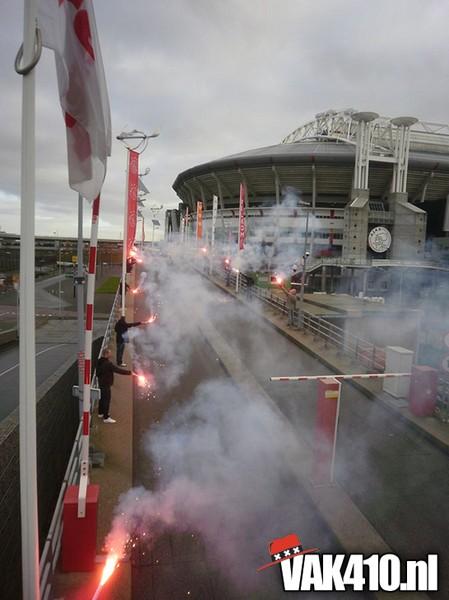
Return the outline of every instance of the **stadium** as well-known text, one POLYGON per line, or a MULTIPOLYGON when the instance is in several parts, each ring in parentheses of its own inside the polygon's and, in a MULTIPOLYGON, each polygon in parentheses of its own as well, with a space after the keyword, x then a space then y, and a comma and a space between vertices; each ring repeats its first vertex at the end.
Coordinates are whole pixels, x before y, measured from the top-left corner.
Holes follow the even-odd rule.
POLYGON ((210 238, 213 194, 218 197, 218 214, 215 237, 219 240, 235 240, 237 236, 240 183, 245 184, 247 192, 246 218, 248 242, 263 247, 272 258, 285 251, 301 260, 305 253, 310 254, 307 263, 311 288, 332 291, 343 288, 354 293, 360 290, 385 291, 389 289, 397 268, 426 269, 428 273, 447 262, 449 221, 448 198, 449 190, 449 126, 421 121, 412 117, 383 118, 376 113, 349 109, 340 111, 328 110, 289 134, 280 144, 246 151, 192 167, 178 175, 172 186, 182 202, 178 210, 166 213, 166 234, 179 231, 187 208, 191 218, 189 222, 190 235, 194 235, 197 201, 203 202, 203 237, 210 238))

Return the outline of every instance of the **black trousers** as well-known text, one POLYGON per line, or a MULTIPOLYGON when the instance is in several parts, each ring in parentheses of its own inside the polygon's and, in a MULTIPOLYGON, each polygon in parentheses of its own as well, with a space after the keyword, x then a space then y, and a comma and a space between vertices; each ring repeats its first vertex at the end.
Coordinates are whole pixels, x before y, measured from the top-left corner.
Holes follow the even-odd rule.
POLYGON ((103 416, 104 419, 106 419, 110 416, 109 413, 111 397, 111 386, 105 387, 100 387, 101 396, 99 402, 98 414, 103 416))
POLYGON ((117 346, 117 365, 118 365, 122 364, 123 360, 123 356, 125 348, 125 343, 123 342, 121 343, 117 343, 116 348, 117 346))

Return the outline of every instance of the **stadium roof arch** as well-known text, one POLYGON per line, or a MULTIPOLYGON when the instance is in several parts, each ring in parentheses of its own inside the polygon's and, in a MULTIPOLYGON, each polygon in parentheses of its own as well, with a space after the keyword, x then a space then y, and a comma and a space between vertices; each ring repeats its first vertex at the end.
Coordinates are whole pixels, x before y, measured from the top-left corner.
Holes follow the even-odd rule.
MULTIPOLYGON (((296 129, 279 144, 249 150, 195 166, 179 174, 173 184, 173 188, 180 198, 194 210, 196 200, 203 200, 206 209, 211 208, 212 194, 219 195, 222 208, 235 207, 238 201, 240 182, 246 182, 250 206, 263 205, 266 200, 272 201, 284 186, 294 187, 305 196, 311 196, 315 185, 318 204, 344 207, 350 196, 352 185, 358 127, 357 110, 347 109, 342 111, 331 110, 316 115, 315 119, 296 129)), ((441 124, 418 121, 411 126, 407 187, 409 202, 417 203, 444 199, 449 193, 449 126, 441 124)), ((370 157, 369 178, 370 199, 385 199, 389 193, 393 168, 393 153, 398 119, 380 117, 375 113, 369 113, 374 115, 372 134, 372 153, 370 157)))

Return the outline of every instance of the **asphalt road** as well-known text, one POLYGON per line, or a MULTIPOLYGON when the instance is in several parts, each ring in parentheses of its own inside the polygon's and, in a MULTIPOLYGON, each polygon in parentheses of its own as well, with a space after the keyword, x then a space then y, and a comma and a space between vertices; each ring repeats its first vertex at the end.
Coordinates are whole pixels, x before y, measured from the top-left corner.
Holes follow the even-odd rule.
MULTIPOLYGON (((449 491, 449 456, 398 419, 381 405, 370 400, 347 382, 342 386, 341 407, 337 444, 336 479, 391 548, 404 559, 420 559, 431 553, 438 553, 440 558, 440 591, 432 597, 443 599, 449 597, 449 506, 447 502, 449 491)), ((316 383, 270 382, 268 377, 276 375, 329 374, 329 370, 276 331, 255 315, 250 316, 249 311, 235 310, 235 300, 228 299, 220 304, 220 318, 215 324, 227 341, 236 348, 249 370, 283 411, 302 438, 311 443, 314 429, 316 398, 316 383)))
MULTIPOLYGON (((4 418, 18 406, 19 398, 19 350, 18 346, 4 348, 0 353, 0 421, 4 418)), ((56 371, 58 367, 71 357, 75 360, 77 351, 77 343, 36 343, 36 373, 37 387, 56 371)))
MULTIPOLYGON (((242 527, 241 537, 251 549, 251 557, 242 550, 242 557, 235 556, 225 568, 211 550, 211 544, 207 545, 193 528, 176 533, 168 532, 161 536, 153 549, 139 542, 132 557, 133 599, 150 598, 154 600, 178 600, 182 598, 193 598, 197 600, 270 600, 285 597, 278 567, 257 574, 256 568, 267 561, 267 544, 271 539, 293 532, 299 533, 306 546, 318 546, 322 552, 342 552, 340 545, 307 496, 298 480, 287 478, 273 490, 267 504, 254 497, 254 509, 242 527)), ((166 366, 159 357, 149 357, 141 346, 138 350, 139 361, 146 362, 146 368, 155 378, 155 390, 148 393, 135 388, 134 409, 134 452, 133 471, 134 485, 143 485, 148 489, 156 489, 161 476, 158 465, 153 463, 144 448, 143 441, 146 433, 151 426, 156 427, 165 418, 171 419, 172 411, 190 401, 198 384, 219 379, 229 380, 217 357, 205 340, 199 335, 191 340, 191 352, 179 382, 167 390, 161 384, 166 372, 166 366)), ((247 341, 243 333, 247 327, 236 326, 238 333, 236 338, 224 322, 228 341, 236 342, 244 349, 247 341)), ((281 355, 286 351, 285 340, 271 330, 263 333, 271 335, 270 344, 284 343, 280 350, 281 355)), ((217 313, 224 310, 234 311, 232 304, 223 297, 217 306, 217 313)), ((329 594, 313 593, 302 593, 302 597, 320 600, 329 598, 329 594)), ((370 594, 348 593, 343 597, 358 598, 371 598, 370 594)), ((148 308, 136 309, 136 319, 148 315, 148 308)), ((198 470, 202 469, 202 460, 207 461, 207 456, 198 456, 198 470)), ((216 532, 215 545, 220 545, 220 533, 216 532)), ((222 522, 222 528, 233 527, 231 523, 222 522)), ((246 485, 240 479, 235 485, 246 485)), ((261 378, 266 380, 267 370, 261 378)), ((251 368, 256 370, 254 363, 251 368)))

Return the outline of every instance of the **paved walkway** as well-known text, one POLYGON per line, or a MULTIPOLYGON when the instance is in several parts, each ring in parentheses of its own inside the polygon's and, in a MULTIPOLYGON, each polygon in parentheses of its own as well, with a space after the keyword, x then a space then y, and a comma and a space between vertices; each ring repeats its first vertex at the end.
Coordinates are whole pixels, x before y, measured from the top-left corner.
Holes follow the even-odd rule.
MULTIPOLYGON (((296 330, 287 327, 285 316, 280 314, 278 310, 261 303, 260 312, 265 319, 281 333, 287 337, 294 343, 314 356, 331 369, 337 374, 363 373, 367 371, 365 367, 359 364, 352 359, 343 355, 339 349, 314 336, 311 332, 296 330)), ((440 447, 449 453, 449 424, 445 424, 434 417, 416 417, 410 412, 406 401, 394 398, 382 390, 382 380, 367 380, 351 381, 351 385, 357 388, 371 398, 380 402, 387 408, 406 421, 423 435, 429 438, 440 447)), ((234 288, 225 286, 218 278, 211 278, 212 282, 221 289, 243 302, 247 302, 244 294, 236 295, 234 288)), ((302 373, 285 373, 286 376, 293 375, 298 375, 302 373)))

